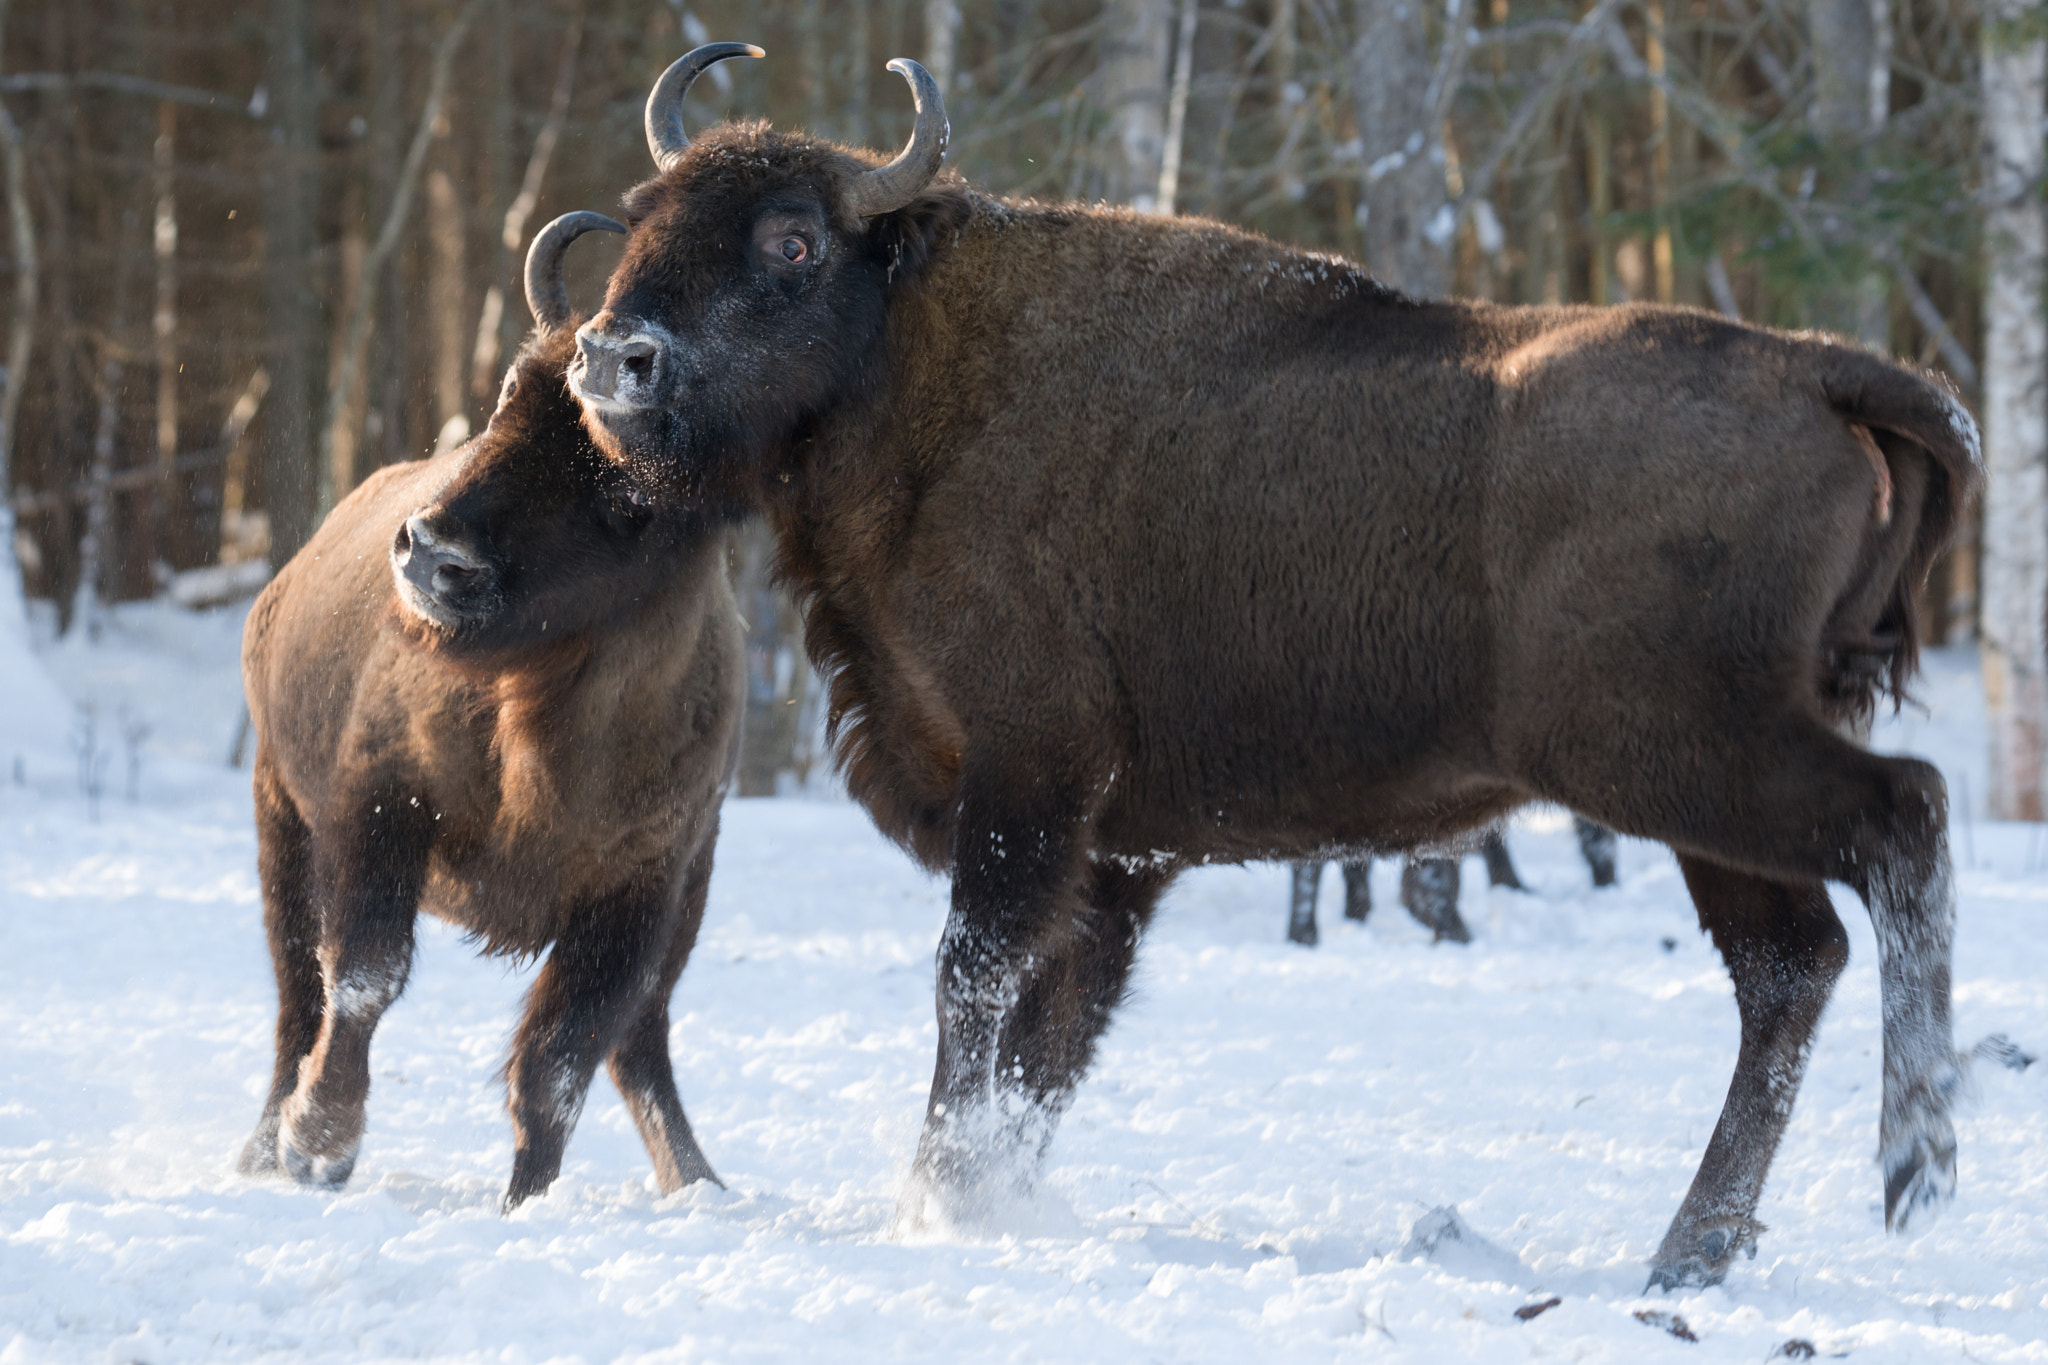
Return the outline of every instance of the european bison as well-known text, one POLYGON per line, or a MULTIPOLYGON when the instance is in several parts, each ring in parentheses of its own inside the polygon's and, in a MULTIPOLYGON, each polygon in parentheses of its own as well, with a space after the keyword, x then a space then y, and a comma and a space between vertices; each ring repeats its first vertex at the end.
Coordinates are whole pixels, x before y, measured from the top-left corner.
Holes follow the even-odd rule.
POLYGON ((423 908, 469 931, 488 951, 529 957, 554 948, 531 991, 506 1071, 516 1147, 506 1210, 551 1185, 598 1062, 607 1060, 667 1192, 715 1175, 689 1131, 668 1052, 668 1002, 701 924, 720 801, 733 770, 742 704, 742 629, 727 579, 728 518, 718 510, 654 502, 590 444, 562 376, 575 342, 560 277, 562 251, 582 230, 619 224, 584 213, 551 223, 528 253, 528 297, 540 327, 511 369, 487 431, 444 456, 380 469, 343 501, 257 600, 246 628, 243 674, 258 744, 254 780, 265 918, 280 994, 273 1087, 238 1168, 337 1187, 348 1179, 362 1139, 371 1034, 408 979, 416 912, 423 908))
POLYGON ((646 114, 659 174, 625 196, 630 235, 601 312, 582 328, 570 378, 600 448, 676 500, 746 498, 767 509, 831 699, 839 760, 879 827, 954 883, 937 965, 939 1055, 903 1216, 979 1219, 1028 1183, 1126 983, 1140 933, 1165 885, 1191 864, 1429 847, 1542 798, 1671 848, 1735 982, 1743 1043, 1722 1119, 1652 1266, 1657 1286, 1714 1282, 1759 1231, 1752 1214, 1847 943, 1823 882, 1854 887, 1876 925, 1885 1005, 1881 1158, 1888 1224, 1904 1229, 1950 1198, 1955 1177, 1949 971, 1953 910, 1943 782, 1929 764, 1867 753, 1841 730, 1912 674, 1918 642, 1912 593, 1980 480, 1974 423, 1939 382, 1823 336, 1786 334, 1679 307, 1506 307, 1402 297, 1354 266, 1211 222, 999 199, 938 174, 947 125, 931 78, 900 59, 919 108, 910 145, 893 161, 749 122, 684 138, 676 104, 691 75, 737 45, 693 52, 662 78, 646 114))

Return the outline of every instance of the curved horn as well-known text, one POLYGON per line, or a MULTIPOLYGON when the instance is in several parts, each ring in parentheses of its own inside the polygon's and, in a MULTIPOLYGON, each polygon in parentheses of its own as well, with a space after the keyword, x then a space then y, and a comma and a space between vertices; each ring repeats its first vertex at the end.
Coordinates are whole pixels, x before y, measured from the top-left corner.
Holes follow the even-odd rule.
POLYGON ((544 227, 533 239, 526 257, 525 284, 527 302, 537 324, 545 331, 552 331, 569 319, 570 308, 563 276, 563 261, 568 245, 586 232, 600 230, 624 234, 627 230, 623 224, 596 212, 580 211, 560 216, 544 227))
POLYGON ((940 168, 950 134, 941 91, 932 76, 917 62, 902 57, 889 61, 887 69, 903 76, 911 84, 917 119, 908 145, 892 162, 861 175, 848 190, 848 207, 856 216, 865 217, 891 212, 909 203, 930 183, 940 168))
POLYGON ((645 105, 644 126, 650 151, 658 169, 666 173, 690 145, 681 116, 681 102, 696 79, 704 71, 722 60, 740 56, 762 58, 766 55, 763 49, 751 44, 724 42, 700 46, 673 62, 657 81, 645 105))

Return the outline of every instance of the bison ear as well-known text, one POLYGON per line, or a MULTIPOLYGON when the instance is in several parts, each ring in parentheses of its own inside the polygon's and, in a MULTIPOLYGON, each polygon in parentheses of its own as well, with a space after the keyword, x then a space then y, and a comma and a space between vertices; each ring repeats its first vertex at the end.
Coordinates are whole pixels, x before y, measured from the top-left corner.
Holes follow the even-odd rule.
POLYGON ((932 256, 951 242, 971 216, 972 206, 966 186, 955 176, 946 173, 901 208, 869 219, 868 232, 888 262, 891 284, 919 276, 932 256))

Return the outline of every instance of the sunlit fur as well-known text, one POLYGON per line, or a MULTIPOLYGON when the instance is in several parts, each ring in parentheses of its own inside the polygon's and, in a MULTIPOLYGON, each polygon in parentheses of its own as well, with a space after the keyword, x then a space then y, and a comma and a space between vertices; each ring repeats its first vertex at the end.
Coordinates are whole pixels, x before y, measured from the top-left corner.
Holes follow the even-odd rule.
POLYGON ((706 132, 674 167, 626 196, 632 234, 594 329, 662 337, 670 387, 648 412, 585 411, 598 445, 652 486, 757 499, 772 518, 813 658, 831 679, 836 744, 851 788, 885 832, 955 880, 939 968, 940 1059, 906 1214, 972 1214, 1008 1182, 1002 1142, 1021 1144, 1026 1172, 1051 1124, 988 1118, 1063 1108, 1127 979, 1129 948, 1173 874, 1199 861, 1315 857, 1443 844, 1540 798, 1674 848, 1737 984, 1744 1050, 1722 1125, 1656 1262, 1661 1284, 1718 1280, 1741 1245, 1840 951, 1822 881, 1848 882, 1871 906, 1886 963, 1888 1085, 1933 1098, 1887 1103, 1881 1140, 1895 1224, 1953 1184, 1953 1135, 1937 1075, 1948 1041, 1945 791, 1930 766, 1866 754, 1840 731, 1910 673, 1918 644, 1912 594, 1979 483, 1972 427, 1939 381, 1850 346, 1666 306, 1515 308, 1404 299, 1352 265, 1210 222, 998 200, 942 179, 904 212, 861 222, 839 208, 858 154, 749 124, 706 132), (761 224, 815 221, 825 250, 800 279, 760 251, 761 224))
POLYGON ((516 1144, 508 1207, 548 1187, 595 1066, 608 1059, 667 1190, 711 1174, 681 1110, 668 1057, 668 1001, 700 923, 720 800, 732 774, 742 702, 742 632, 728 580, 729 528, 702 508, 647 504, 628 475, 593 450, 562 381, 570 337, 565 328, 523 352, 489 429, 454 452, 377 471, 344 500, 256 602, 245 633, 244 676, 257 742, 255 785, 265 916, 281 992, 274 1085, 241 1168, 331 1184, 347 1179, 363 1129, 369 1039, 383 1010, 405 985, 418 909, 457 923, 491 952, 552 956, 533 987, 506 1071, 516 1144), (398 529, 414 517, 487 569, 484 586, 423 615, 402 600, 390 556, 398 529))

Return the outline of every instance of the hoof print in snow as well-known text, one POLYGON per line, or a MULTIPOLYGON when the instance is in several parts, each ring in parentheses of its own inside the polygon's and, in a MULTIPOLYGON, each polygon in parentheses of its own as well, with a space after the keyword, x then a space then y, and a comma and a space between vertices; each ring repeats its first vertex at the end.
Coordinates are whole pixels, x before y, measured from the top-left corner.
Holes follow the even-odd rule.
POLYGON ((1676 1314, 1655 1310, 1639 1310, 1633 1315, 1638 1321, 1661 1330, 1674 1337, 1687 1342, 1696 1342, 1700 1340, 1682 1317, 1676 1314))
POLYGON ((1660 941, 1663 951, 1668 954, 1675 952, 1678 942, 1675 937, 1665 936, 1660 941))
POLYGON ((1815 1358, 1819 1352, 1812 1342, 1802 1339, 1791 1339, 1781 1344, 1768 1359, 1809 1360, 1815 1358))
POLYGON ((2017 1072, 2024 1072, 2037 1058, 2023 1050, 2003 1034, 1992 1034, 1979 1041, 1970 1051, 1968 1055, 1971 1059, 1996 1062, 2007 1069, 2017 1072))
POLYGON ((1514 1317, 1525 1322, 1530 1321, 1562 1303, 1561 1298, 1554 1296, 1544 1301, 1528 1304, 1514 1310, 1514 1317))

